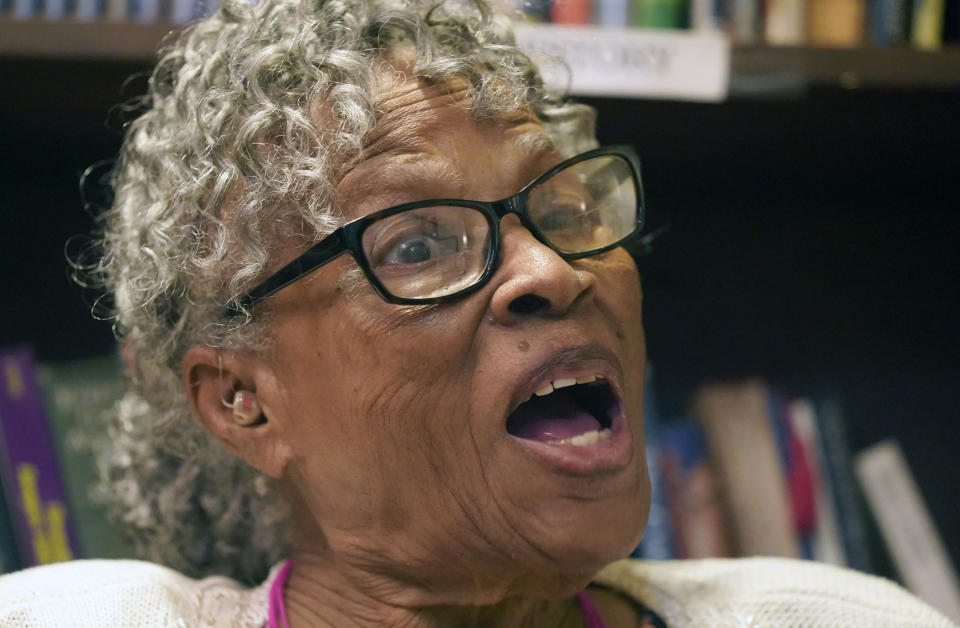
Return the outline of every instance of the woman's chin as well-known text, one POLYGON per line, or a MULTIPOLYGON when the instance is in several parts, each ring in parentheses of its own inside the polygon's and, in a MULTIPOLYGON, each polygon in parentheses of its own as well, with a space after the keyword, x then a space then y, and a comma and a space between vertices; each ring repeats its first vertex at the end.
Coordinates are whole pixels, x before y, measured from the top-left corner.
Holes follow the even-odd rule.
POLYGON ((616 516, 573 517, 543 534, 538 541, 534 541, 539 554, 548 557, 557 574, 575 574, 598 571, 610 563, 628 556, 637 545, 645 529, 648 507, 641 503, 632 508, 614 509, 619 511, 616 516))

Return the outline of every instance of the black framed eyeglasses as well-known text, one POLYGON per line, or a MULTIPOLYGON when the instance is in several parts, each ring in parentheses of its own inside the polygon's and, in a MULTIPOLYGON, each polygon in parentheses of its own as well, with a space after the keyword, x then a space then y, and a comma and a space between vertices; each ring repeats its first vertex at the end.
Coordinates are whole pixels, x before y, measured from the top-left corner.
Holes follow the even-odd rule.
POLYGON ((343 225, 240 298, 227 311, 232 314, 252 306, 345 253, 350 253, 378 294, 387 302, 399 304, 432 304, 465 295, 482 287, 496 271, 500 240, 499 220, 513 212, 536 239, 567 261, 603 253, 627 242, 642 230, 644 216, 639 157, 630 145, 613 145, 585 152, 555 165, 508 198, 491 202, 456 199, 433 199, 401 204, 369 214, 343 225))

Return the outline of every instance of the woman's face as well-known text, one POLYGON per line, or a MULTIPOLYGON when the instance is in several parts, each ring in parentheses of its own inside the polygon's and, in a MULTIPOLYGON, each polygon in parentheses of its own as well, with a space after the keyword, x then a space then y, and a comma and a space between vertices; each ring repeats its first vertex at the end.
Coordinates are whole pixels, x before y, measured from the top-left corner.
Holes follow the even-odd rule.
MULTIPOLYGON (((296 490, 301 510, 297 551, 333 552, 344 566, 417 582, 437 600, 456 603, 466 590, 476 596, 524 591, 549 595, 582 580, 613 559, 624 556, 638 542, 648 514, 649 492, 642 434, 642 395, 645 355, 639 278, 633 260, 621 249, 568 264, 532 237, 512 215, 503 220, 499 267, 489 283, 471 295, 436 306, 400 306, 383 302, 366 282, 348 290, 339 278, 354 265, 346 255, 257 306, 272 309, 276 344, 269 361, 272 385, 257 388, 262 406, 292 454, 284 476, 296 490), (513 412, 546 384, 560 380, 588 380, 597 375, 610 384, 564 388, 513 412), (584 446, 554 440, 604 426, 610 439, 584 446), (599 407, 602 426, 583 405, 599 407)), ((339 183, 339 202, 349 220, 401 202, 434 198, 498 199, 512 194, 561 158, 544 146, 542 127, 525 111, 494 120, 473 120, 464 98, 408 82, 394 88, 381 105, 382 116, 363 161, 348 171, 339 183)), ((283 262, 301 251, 290 249, 283 262)))

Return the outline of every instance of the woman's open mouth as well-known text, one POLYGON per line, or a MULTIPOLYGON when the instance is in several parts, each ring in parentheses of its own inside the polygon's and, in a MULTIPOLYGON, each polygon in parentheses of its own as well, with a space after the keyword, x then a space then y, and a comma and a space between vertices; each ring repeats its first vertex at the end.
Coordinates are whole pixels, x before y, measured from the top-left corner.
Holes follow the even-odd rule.
POLYGON ((616 389, 606 377, 591 374, 555 378, 542 385, 530 399, 522 403, 506 418, 506 431, 526 450, 554 467, 577 474, 604 472, 621 468, 632 459, 632 437, 623 414, 621 401, 616 389))
POLYGON ((519 438, 559 445, 588 446, 608 439, 611 435, 612 415, 619 405, 607 380, 592 375, 578 379, 572 378, 559 378, 547 384, 509 415, 506 426, 508 433, 519 438))

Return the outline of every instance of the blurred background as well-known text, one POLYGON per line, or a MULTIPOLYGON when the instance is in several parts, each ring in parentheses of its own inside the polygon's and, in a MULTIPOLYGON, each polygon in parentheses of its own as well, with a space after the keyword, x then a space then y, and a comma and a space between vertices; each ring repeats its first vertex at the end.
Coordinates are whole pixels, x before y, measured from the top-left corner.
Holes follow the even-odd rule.
MULTIPOLYGON (((645 285, 644 316, 654 377, 650 405, 654 458, 665 464, 659 498, 667 531, 648 556, 752 553, 729 498, 742 490, 783 502, 799 555, 831 560, 905 581, 917 566, 905 565, 890 526, 923 531, 922 520, 888 523, 871 485, 870 464, 860 457, 878 443, 896 443, 953 566, 960 560, 960 518, 957 453, 960 441, 960 132, 960 2, 843 0, 751 1, 572 1, 524 6, 533 33, 560 55, 575 50, 571 42, 616 40, 622 51, 659 51, 678 58, 697 49, 709 80, 722 80, 721 93, 704 97, 690 73, 670 78, 682 88, 659 89, 641 66, 616 94, 585 88, 574 96, 598 108, 600 143, 633 143, 641 154, 650 230, 663 232, 638 262, 645 285), (717 398, 739 398, 745 423, 751 396, 760 395, 767 413, 747 434, 768 433, 780 467, 780 495, 737 486, 728 456, 749 456, 717 431, 717 398), (683 490, 701 464, 709 471, 707 508, 683 490), (829 552, 825 513, 833 517, 839 554, 829 552), (803 408, 812 409, 813 437, 807 431, 803 408), (709 531, 684 529, 717 518, 709 531), (863 537, 859 550, 844 534, 863 537)), ((83 207, 78 190, 81 173, 93 163, 116 156, 123 116, 113 107, 143 92, 156 45, 165 33, 215 7, 198 2, 70 3, 2 1, 0 5, 0 212, 0 248, 5 288, 0 304, 0 347, 29 346, 41 368, 55 369, 116 352, 109 324, 90 317, 91 297, 69 282, 64 243, 93 229, 95 212, 83 207)), ((73 532, 74 555, 91 554, 97 534, 73 532)), ((611 54, 595 70, 630 56, 611 54)), ((78 426, 52 427, 55 438, 78 426)), ((902 494, 879 499, 903 505, 902 494)))

